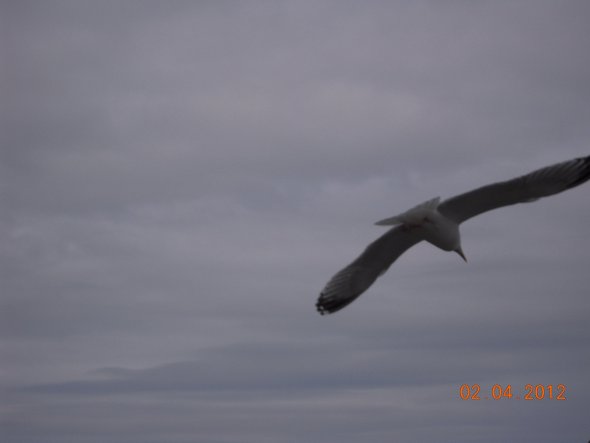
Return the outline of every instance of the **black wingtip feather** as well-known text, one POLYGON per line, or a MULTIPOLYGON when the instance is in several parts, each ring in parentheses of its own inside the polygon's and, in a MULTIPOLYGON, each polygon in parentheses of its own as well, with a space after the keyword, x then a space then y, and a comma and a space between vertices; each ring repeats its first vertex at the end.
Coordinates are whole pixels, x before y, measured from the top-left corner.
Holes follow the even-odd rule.
POLYGON ((569 184, 566 189, 570 189, 574 187, 578 186, 587 181, 590 180, 590 156, 582 157, 575 160, 582 163, 578 167, 579 169, 577 178, 569 184))
POLYGON ((315 305, 317 310, 319 314, 323 316, 324 315, 330 314, 330 312, 318 301, 315 305))
POLYGON ((336 312, 344 306, 337 306, 339 305, 338 301, 331 297, 328 297, 326 293, 322 292, 316 303, 316 308, 320 315, 327 315, 336 312))
POLYGON ((345 301, 326 298, 325 297, 323 292, 315 305, 318 312, 321 316, 332 314, 342 309, 352 302, 355 298, 345 301))

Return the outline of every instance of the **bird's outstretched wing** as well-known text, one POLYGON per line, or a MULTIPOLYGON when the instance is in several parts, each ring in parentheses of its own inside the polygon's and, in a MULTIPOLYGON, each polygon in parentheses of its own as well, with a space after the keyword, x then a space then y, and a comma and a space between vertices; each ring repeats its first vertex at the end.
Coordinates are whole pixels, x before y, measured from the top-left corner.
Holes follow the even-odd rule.
POLYGON ((454 221, 460 223, 479 214, 500 207, 525 202, 533 201, 546 196, 556 194, 579 185, 590 179, 590 156, 587 156, 560 163, 540 169, 518 178, 481 187, 466 193, 458 195, 442 202, 437 209, 441 214, 454 221))
POLYGON ((319 313, 323 315, 333 313, 347 306, 369 288, 379 276, 385 272, 397 258, 413 245, 423 240, 421 229, 409 229, 403 226, 396 226, 371 243, 359 257, 332 277, 320 294, 316 306, 319 313))

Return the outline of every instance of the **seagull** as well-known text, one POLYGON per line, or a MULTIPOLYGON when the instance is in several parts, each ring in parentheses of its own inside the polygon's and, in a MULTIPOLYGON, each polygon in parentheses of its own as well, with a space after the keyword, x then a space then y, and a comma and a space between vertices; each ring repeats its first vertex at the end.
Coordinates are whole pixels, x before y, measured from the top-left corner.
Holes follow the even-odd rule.
POLYGON ((375 222, 380 226, 395 226, 369 245, 359 257, 332 277, 321 292, 316 304, 317 311, 322 315, 337 312, 352 302, 369 288, 377 278, 386 272, 393 262, 412 246, 424 240, 443 250, 456 252, 463 260, 467 261, 462 249, 459 225, 472 217, 497 208, 518 203, 532 202, 540 198, 556 194, 580 185, 590 179, 590 156, 567 161, 543 168, 513 179, 484 186, 440 202, 440 197, 433 198, 398 215, 375 222))

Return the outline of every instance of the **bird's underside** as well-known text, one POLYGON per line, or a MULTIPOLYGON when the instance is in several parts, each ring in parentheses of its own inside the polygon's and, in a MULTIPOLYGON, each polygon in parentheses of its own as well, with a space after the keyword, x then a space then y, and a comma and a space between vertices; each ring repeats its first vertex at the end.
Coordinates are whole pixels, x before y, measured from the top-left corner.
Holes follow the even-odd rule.
POLYGON ((345 307, 367 290, 379 276, 383 274, 401 254, 420 241, 426 240, 444 250, 454 250, 464 257, 461 250, 458 226, 463 222, 475 216, 493 209, 514 204, 534 201, 540 198, 556 194, 580 185, 590 179, 590 155, 549 166, 510 180, 489 185, 455 196, 440 203, 438 199, 432 199, 397 216, 377 222, 381 225, 394 225, 394 227, 370 244, 359 257, 332 277, 321 292, 315 306, 321 315, 333 313, 345 307), (454 239, 453 230, 457 231, 454 239))

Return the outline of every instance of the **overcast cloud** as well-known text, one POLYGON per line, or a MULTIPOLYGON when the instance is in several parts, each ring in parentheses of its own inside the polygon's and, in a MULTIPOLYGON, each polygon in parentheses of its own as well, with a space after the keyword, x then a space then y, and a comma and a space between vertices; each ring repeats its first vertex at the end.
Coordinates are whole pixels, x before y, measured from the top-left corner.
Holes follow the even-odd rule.
POLYGON ((588 273, 590 266, 590 184, 535 203, 496 210, 462 226, 463 246, 470 263, 423 243, 410 250, 359 300, 334 316, 320 317, 314 310, 315 299, 326 281, 383 231, 371 224, 438 195, 445 198, 487 183, 510 178, 556 162, 590 154, 590 4, 585 1, 214 1, 6 1, 2 2, 0 212, 1 440, 10 443, 92 443, 499 442, 587 442, 590 438, 590 347, 588 273), (566 385, 566 400, 460 400, 459 386, 478 383, 486 396, 494 384, 509 385, 522 397, 525 384, 566 385))

